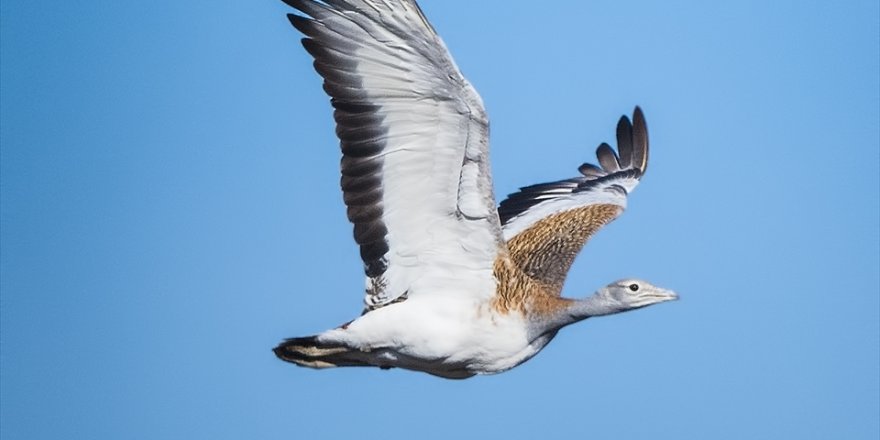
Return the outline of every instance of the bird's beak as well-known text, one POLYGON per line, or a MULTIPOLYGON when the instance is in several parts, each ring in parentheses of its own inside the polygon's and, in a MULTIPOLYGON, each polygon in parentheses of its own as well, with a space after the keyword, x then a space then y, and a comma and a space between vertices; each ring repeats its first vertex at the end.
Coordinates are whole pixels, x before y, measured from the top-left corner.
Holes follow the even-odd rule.
POLYGON ((648 296, 653 299, 658 303, 663 302, 677 300, 679 299, 679 295, 676 293, 674 291, 660 288, 656 288, 656 291, 653 292, 648 296))

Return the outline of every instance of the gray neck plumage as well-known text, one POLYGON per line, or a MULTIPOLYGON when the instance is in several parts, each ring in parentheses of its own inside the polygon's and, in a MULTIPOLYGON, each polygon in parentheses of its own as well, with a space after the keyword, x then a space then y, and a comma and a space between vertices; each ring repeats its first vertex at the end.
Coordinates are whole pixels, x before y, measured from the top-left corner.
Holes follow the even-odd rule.
POLYGON ((584 299, 572 300, 569 306, 559 312, 553 324, 558 328, 592 317, 602 316, 622 312, 625 308, 618 302, 611 300, 605 295, 596 293, 584 299))

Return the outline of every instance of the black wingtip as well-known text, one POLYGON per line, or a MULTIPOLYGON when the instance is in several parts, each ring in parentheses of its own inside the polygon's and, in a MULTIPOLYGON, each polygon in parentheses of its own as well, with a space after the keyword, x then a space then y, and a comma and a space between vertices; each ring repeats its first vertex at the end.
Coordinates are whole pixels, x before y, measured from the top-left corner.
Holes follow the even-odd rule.
POLYGON ((640 107, 636 106, 633 112, 632 131, 632 143, 633 147, 632 156, 632 166, 640 170, 641 174, 645 173, 648 165, 649 147, 648 132, 645 117, 640 107))
POLYGON ((291 25, 298 30, 304 34, 306 34, 312 20, 306 17, 291 13, 287 13, 286 16, 291 25))
POLYGON ((309 15, 313 14, 309 11, 313 11, 321 5, 309 0, 281 0, 282 2, 295 9, 309 15))
POLYGON ((583 163, 578 169, 579 172, 586 177, 591 178, 598 178, 604 176, 606 172, 599 167, 590 163, 583 163))
POLYGON ((611 146, 604 142, 599 145, 596 151, 596 155, 600 165, 607 174, 611 174, 620 170, 620 163, 617 154, 611 146))
POLYGON ((626 169, 630 167, 632 163, 633 147, 633 140, 632 125, 629 119, 625 114, 619 118, 616 130, 617 146, 619 152, 620 166, 621 169, 626 169))
POLYGON ((634 169, 643 175, 647 168, 648 150, 648 140, 647 129, 644 115, 640 107, 636 106, 633 112, 632 120, 626 115, 621 116, 616 127, 617 151, 605 143, 600 144, 596 151, 597 158, 603 170, 608 174, 623 170, 634 169))

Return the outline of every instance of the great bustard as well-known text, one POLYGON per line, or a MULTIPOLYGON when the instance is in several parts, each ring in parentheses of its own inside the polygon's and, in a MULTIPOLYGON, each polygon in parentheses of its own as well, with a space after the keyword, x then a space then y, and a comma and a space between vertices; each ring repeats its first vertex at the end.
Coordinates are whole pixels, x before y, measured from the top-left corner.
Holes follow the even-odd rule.
POLYGON ((646 170, 648 155, 647 129, 641 110, 636 106, 632 121, 622 116, 617 127, 618 152, 603 142, 596 151, 600 167, 584 163, 579 169, 581 176, 522 188, 495 207, 488 157, 488 120, 480 97, 457 68, 445 46, 414 0, 283 0, 307 16, 287 15, 294 27, 307 36, 302 41, 324 81, 324 90, 330 95, 342 151, 341 167, 343 196, 366 271, 365 311, 358 319, 314 336, 288 339, 274 349, 279 359, 314 368, 345 366, 401 367, 449 378, 462 378, 505 371, 533 357, 566 325, 588 318, 631 310, 678 298, 675 293, 639 280, 621 280, 605 286, 584 300, 560 298, 564 280, 573 260, 590 236, 625 210, 627 197, 646 170))

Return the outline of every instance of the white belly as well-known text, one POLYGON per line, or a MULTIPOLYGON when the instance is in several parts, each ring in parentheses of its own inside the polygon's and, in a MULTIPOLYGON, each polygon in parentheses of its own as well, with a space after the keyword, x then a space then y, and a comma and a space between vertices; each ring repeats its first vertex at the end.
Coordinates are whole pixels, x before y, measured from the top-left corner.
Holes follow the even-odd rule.
POLYGON ((437 296, 420 296, 367 313, 344 328, 329 331, 321 335, 321 339, 342 342, 362 350, 365 362, 382 367, 397 367, 421 371, 449 378, 464 378, 479 374, 490 374, 505 371, 527 360, 539 352, 552 336, 530 339, 526 320, 520 313, 498 314, 486 304, 475 304, 471 299, 437 296))

